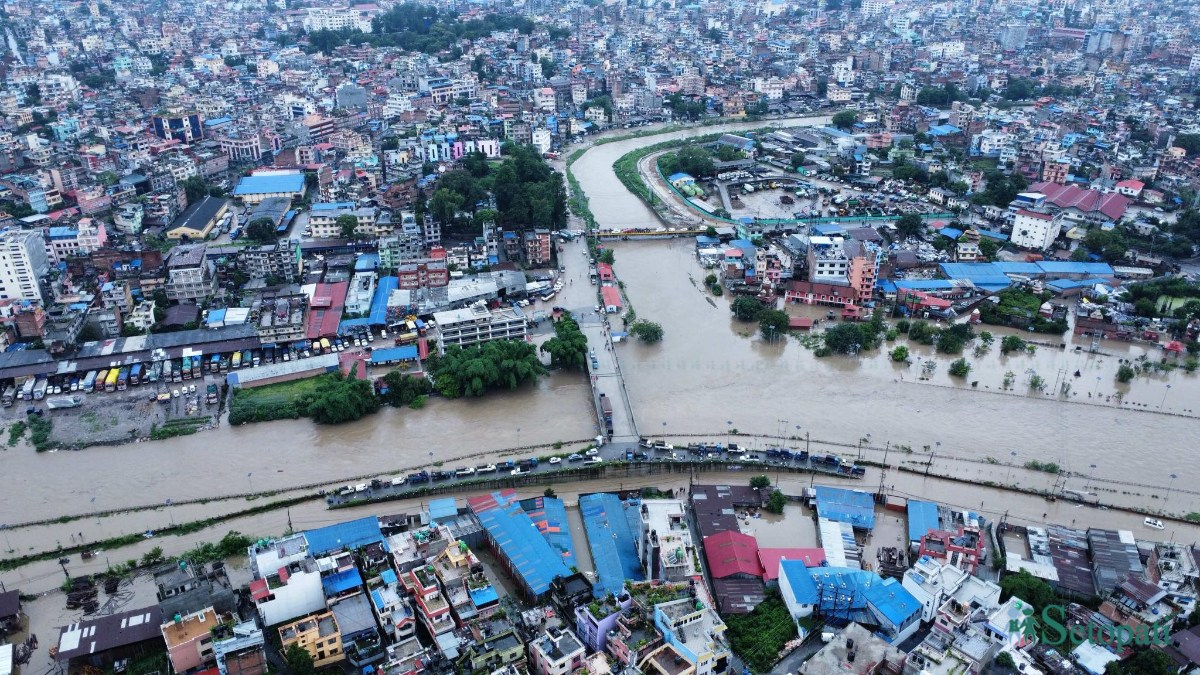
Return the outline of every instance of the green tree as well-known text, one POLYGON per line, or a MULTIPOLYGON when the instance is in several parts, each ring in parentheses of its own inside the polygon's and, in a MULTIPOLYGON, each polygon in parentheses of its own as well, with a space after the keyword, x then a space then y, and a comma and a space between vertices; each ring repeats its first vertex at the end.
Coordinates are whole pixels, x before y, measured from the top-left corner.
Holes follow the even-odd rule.
POLYGON ((164 552, 162 548, 156 546, 148 551, 142 556, 141 561, 142 566, 149 566, 161 562, 164 558, 164 552))
POLYGON ((1024 351, 1026 348, 1026 342, 1018 336, 1012 335, 1007 335, 1001 339, 1001 352, 1006 355, 1015 351, 1024 351))
POLYGON ((540 66, 542 77, 548 79, 553 76, 554 76, 557 71, 557 67, 553 60, 546 58, 542 58, 540 61, 540 66))
POLYGON ((615 263, 615 256, 613 250, 610 248, 606 248, 601 251, 598 257, 599 262, 611 265, 615 263))
POLYGON ((1179 670, 1169 655, 1158 649, 1145 647, 1137 650, 1134 655, 1122 661, 1110 662, 1105 669, 1105 675, 1175 675, 1179 670))
POLYGON ((1132 367, 1127 364, 1121 364, 1119 367, 1115 376, 1118 382, 1124 383, 1128 383, 1136 376, 1136 372, 1132 367))
POLYGON ((551 355, 551 366, 555 368, 582 371, 586 369, 589 348, 586 335, 582 333, 576 321, 568 311, 554 324, 555 336, 543 343, 540 350, 551 355))
POLYGON ((993 662, 998 666, 1004 668, 1012 669, 1016 667, 1015 662, 1009 652, 1005 651, 999 653, 993 662))
POLYGON ((898 235, 903 238, 913 237, 917 237, 924 231, 925 227, 924 222, 920 216, 916 214, 910 213, 902 216, 895 223, 898 235))
POLYGON ((778 514, 782 514, 788 501, 785 495, 778 489, 773 490, 768 499, 767 505, 765 507, 767 511, 778 514))
POLYGON ((957 377, 964 378, 971 372, 971 365, 967 362, 965 358, 958 358, 950 364, 949 371, 950 375, 957 377))
POLYGON ((781 337, 786 336, 790 323, 790 319, 787 313, 783 311, 774 309, 765 309, 759 315, 759 323, 760 331, 764 338, 773 341, 781 337))
POLYGON ((855 111, 847 110, 834 114, 830 120, 833 126, 839 129, 850 129, 857 121, 857 115, 855 111))
POLYGON ((805 154, 801 152, 795 152, 790 155, 789 159, 789 163, 792 169, 795 170, 802 166, 806 160, 805 154))
POLYGON ((335 224, 339 230, 340 236, 344 239, 352 239, 356 238, 356 231, 358 224, 358 220, 357 216, 347 214, 336 217, 335 224))
POLYGON ((357 420, 378 410, 379 400, 375 395, 370 383, 355 376, 357 364, 352 369, 348 377, 339 372, 321 376, 320 381, 315 389, 301 398, 297 405, 300 410, 318 424, 338 424, 357 420))
POLYGON ((750 487, 757 489, 761 489, 769 487, 771 484, 769 477, 765 475, 751 477, 750 483, 750 487))
POLYGON ((1034 615, 1039 615, 1044 607, 1057 603, 1057 598, 1052 588, 1042 580, 1035 577, 1027 571, 1023 570, 1015 574, 1007 575, 1001 579, 1000 584, 1002 591, 1002 602, 1014 596, 1031 605, 1034 610, 1034 615))
POLYGON ((731 311, 737 319, 744 321, 756 321, 764 310, 763 304, 755 298, 748 296, 740 296, 731 303, 731 311))
POLYGON ((455 221, 458 213, 462 208, 465 202, 465 196, 445 187, 439 187, 433 194, 429 201, 429 210, 437 221, 448 224, 455 221))
POLYGON ((97 182, 105 186, 109 186, 114 184, 119 180, 119 176, 115 173, 111 171, 104 171, 97 175, 96 178, 97 182))
POLYGON ((903 345, 899 345, 890 351, 890 355, 891 359, 896 362, 903 362, 907 360, 909 356, 909 349, 903 345))
POLYGON ((387 386, 387 393, 382 397, 385 402, 394 407, 409 406, 420 397, 428 395, 432 390, 432 386, 427 378, 409 375, 398 370, 393 370, 385 374, 382 379, 387 386))
POLYGON ((312 657, 305 648, 301 647, 298 643, 291 643, 284 652, 284 659, 292 675, 314 675, 315 669, 312 657))
POLYGON ((189 203, 194 203, 208 195, 209 186, 200 176, 192 176, 182 181, 187 200, 189 203))
POLYGON ((245 233, 250 238, 258 242, 267 243, 273 242, 277 240, 277 236, 275 222, 269 218, 259 218, 250 222, 246 227, 245 233))
POLYGON ((650 321, 640 319, 632 324, 629 328, 629 332, 643 342, 650 344, 656 343, 662 340, 664 331, 660 324, 650 321))
POLYGON ((533 345, 522 341, 495 341, 467 347, 450 347, 443 356, 431 358, 427 364, 437 391, 447 398, 478 397, 497 389, 515 389, 523 384, 533 381, 547 372, 541 362, 533 345))
POLYGON ((715 227, 711 226, 707 226, 705 233, 707 237, 714 238, 718 237, 718 233, 715 227))

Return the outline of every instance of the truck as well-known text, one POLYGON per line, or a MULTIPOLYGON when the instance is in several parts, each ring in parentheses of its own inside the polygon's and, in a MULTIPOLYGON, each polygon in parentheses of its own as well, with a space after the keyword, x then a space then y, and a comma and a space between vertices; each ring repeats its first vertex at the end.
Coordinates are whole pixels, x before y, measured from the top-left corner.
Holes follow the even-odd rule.
POLYGON ((203 357, 198 355, 192 358, 191 367, 191 376, 195 379, 200 379, 202 376, 200 363, 203 357))
POLYGON ((130 368, 128 366, 119 368, 116 386, 117 391, 125 391, 128 387, 130 368))
POLYGON ((13 406, 16 399, 17 390, 15 386, 10 385, 5 388, 0 402, 5 407, 9 407, 13 406))
POLYGON ((46 391, 49 385, 48 379, 43 378, 39 378, 33 387, 32 396, 34 400, 42 400, 45 396, 46 391))
POLYGON ((218 389, 216 384, 208 384, 206 391, 206 401, 210 404, 214 404, 218 402, 218 389))
POLYGON ((138 363, 133 365, 130 370, 130 375, 129 382, 130 386, 138 386, 141 382, 143 368, 142 364, 138 363))
POLYGON ((33 377, 28 377, 21 386, 20 398, 27 401, 32 399, 33 390, 36 384, 36 379, 33 377))
POLYGON ((517 468, 523 471, 528 471, 533 469, 538 466, 538 460, 535 458, 531 458, 527 459, 522 459, 517 462, 517 468))
POLYGON ((113 367, 108 370, 104 385, 105 391, 110 393, 116 391, 117 383, 118 382, 119 368, 113 367))
POLYGON ((95 389, 95 384, 97 377, 97 371, 89 371, 83 380, 80 387, 80 391, 84 393, 92 393, 95 389))
POLYGON ((190 380, 192 377, 192 357, 183 357, 182 361, 180 374, 182 380, 190 380))
POLYGON ((604 429, 605 434, 610 438, 613 436, 613 410, 611 401, 603 392, 599 396, 599 401, 604 429))
POLYGON ((241 353, 236 351, 232 354, 232 368, 236 369, 240 368, 241 364, 241 353))
POLYGON ((83 401, 83 396, 79 395, 71 395, 73 396, 53 397, 47 399, 47 407, 52 410, 78 407, 83 401))
POLYGON ((214 373, 218 373, 220 370, 221 355, 217 354, 213 354, 211 358, 208 363, 208 368, 209 372, 214 373))
POLYGON ((171 361, 172 371, 172 382, 177 383, 182 380, 182 360, 171 361))

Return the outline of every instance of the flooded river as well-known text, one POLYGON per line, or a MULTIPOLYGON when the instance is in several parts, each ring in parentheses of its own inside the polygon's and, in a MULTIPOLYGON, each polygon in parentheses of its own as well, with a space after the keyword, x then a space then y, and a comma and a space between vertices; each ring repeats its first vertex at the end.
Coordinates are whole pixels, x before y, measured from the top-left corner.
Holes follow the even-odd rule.
MULTIPOLYGON (((645 434, 722 434, 735 427, 746 433, 803 435, 849 443, 872 433, 871 445, 908 445, 918 454, 926 445, 942 456, 992 457, 1002 462, 1048 461, 1097 478, 1180 488, 1171 500, 1172 511, 1200 510, 1181 489, 1199 484, 1200 470, 1186 455, 1198 422, 1186 417, 1123 410, 1087 394, 1111 395, 1117 357, 1138 357, 1139 347, 1105 344, 1109 356, 1091 356, 1042 346, 1034 356, 1000 357, 998 348, 974 361, 976 369, 964 384, 948 377, 945 358, 928 382, 916 382, 917 368, 901 369, 882 354, 819 360, 795 340, 769 344, 754 335, 756 327, 732 322, 725 298, 709 298, 701 289, 704 272, 693 259, 691 241, 618 242, 616 268, 639 315, 664 325, 667 335, 661 345, 622 344, 618 348, 640 431, 645 434), (1050 382, 1069 377, 1075 390, 1067 403, 1026 395, 1030 368, 1050 382), (1016 373, 1015 391, 997 394, 1006 371, 1016 373)), ((356 423, 326 428, 302 419, 220 429, 165 441, 39 455, 25 446, 0 453, 6 483, 4 524, 153 504, 286 488, 418 466, 494 450, 592 437, 595 429, 586 382, 574 375, 551 375, 536 386, 475 401, 433 400, 421 411, 387 409, 356 423)), ((762 123, 707 128, 596 146, 572 166, 604 228, 656 226, 653 214, 615 179, 610 164, 626 152, 664 138, 760 127, 762 123)), ((122 515, 55 527, 7 531, 14 551, 47 550, 82 529, 89 539, 162 527, 166 524, 245 508, 245 502, 231 501, 122 515)), ((1178 413, 1200 408, 1198 376, 1177 373, 1136 381, 1127 387, 1127 402, 1178 413)), ((257 534, 279 533, 284 514, 247 521, 240 529, 257 534)), ((347 518, 350 514, 324 513, 322 503, 300 509, 324 520, 347 518)), ((914 348, 914 356, 929 357, 925 348, 914 348)))

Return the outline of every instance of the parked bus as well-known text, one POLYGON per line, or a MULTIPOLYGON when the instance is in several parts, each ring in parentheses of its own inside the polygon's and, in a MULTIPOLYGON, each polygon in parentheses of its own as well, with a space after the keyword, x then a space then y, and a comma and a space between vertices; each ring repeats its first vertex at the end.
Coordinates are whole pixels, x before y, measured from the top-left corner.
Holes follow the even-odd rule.
POLYGON ((232 369, 237 369, 241 367, 241 352, 235 351, 232 356, 232 369))
POLYGON ((36 378, 31 376, 25 380, 21 388, 20 398, 23 400, 32 400, 32 393, 36 383, 36 378))
POLYGON ((97 373, 94 383, 94 392, 101 392, 105 391, 105 384, 107 380, 109 372, 109 369, 100 369, 97 373))
POLYGON ((190 380, 192 377, 192 357, 183 357, 181 367, 181 376, 183 380, 190 380))
POLYGON ((118 376, 116 386, 117 391, 123 391, 128 388, 129 376, 129 367, 121 367, 118 372, 118 376))
POLYGON ((42 400, 45 396, 47 390, 50 385, 48 380, 44 378, 39 378, 36 383, 33 390, 33 400, 42 400))
POLYGON ((139 363, 133 365, 130 370, 130 375, 129 382, 130 386, 136 386, 141 383, 143 366, 139 363))
POLYGON ((9 407, 13 406, 16 398, 16 386, 10 385, 5 388, 2 396, 0 399, 0 403, 5 407, 9 407))
POLYGON ((119 369, 114 367, 109 369, 105 382, 105 391, 110 393, 116 391, 118 379, 119 369))
POLYGON ((95 384, 97 377, 97 371, 90 371, 85 377, 80 388, 84 393, 92 393, 95 388, 95 384))

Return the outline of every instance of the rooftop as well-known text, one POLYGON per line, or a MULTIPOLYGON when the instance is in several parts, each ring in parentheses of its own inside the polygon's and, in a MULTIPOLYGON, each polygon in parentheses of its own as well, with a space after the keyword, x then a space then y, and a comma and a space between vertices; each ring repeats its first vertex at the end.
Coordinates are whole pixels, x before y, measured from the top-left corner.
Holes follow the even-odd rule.
POLYGON ((255 175, 244 177, 239 181, 233 193, 236 196, 271 193, 296 193, 304 191, 305 177, 299 173, 294 174, 264 175, 255 175))

